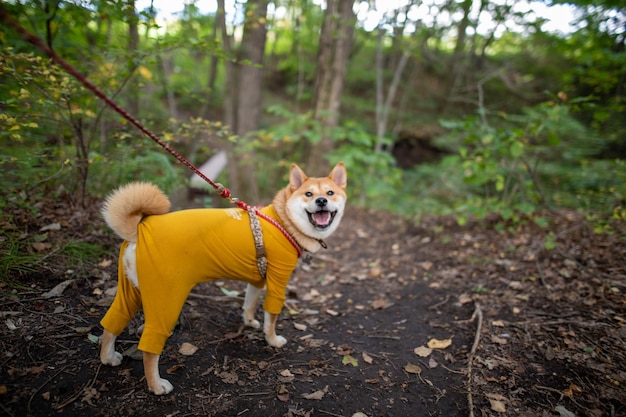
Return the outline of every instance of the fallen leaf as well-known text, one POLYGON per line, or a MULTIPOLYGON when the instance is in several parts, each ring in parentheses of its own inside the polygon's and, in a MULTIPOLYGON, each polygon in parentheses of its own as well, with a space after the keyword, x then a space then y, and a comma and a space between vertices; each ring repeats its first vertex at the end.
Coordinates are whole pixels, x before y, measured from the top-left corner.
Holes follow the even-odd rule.
POLYGON ((35 242, 33 243, 32 244, 33 248, 38 252, 41 252, 52 247, 53 246, 49 243, 39 242, 35 242))
POLYGON ((414 352, 415 354, 421 357, 427 357, 432 353, 432 349, 424 346, 420 346, 416 348, 415 347, 414 352))
POLYGON ((327 309, 326 312, 328 314, 334 317, 339 315, 340 314, 336 311, 331 309, 327 309))
POLYGON ((48 225, 44 226, 39 229, 39 231, 56 231, 61 229, 61 224, 57 222, 58 223, 52 223, 48 225))
POLYGON ((235 372, 231 372, 223 371, 225 372, 218 373, 217 376, 221 378, 223 382, 230 384, 234 384, 238 382, 239 379, 237 374, 235 372))
POLYGON ((185 356, 190 356, 194 354, 195 354, 198 349, 198 347, 190 343, 186 342, 184 342, 179 349, 179 353, 185 356))
POLYGON ((432 358, 430 358, 428 364, 429 368, 434 369, 432 368, 436 368, 439 365, 437 361, 432 358))
POLYGON ((88 333, 88 339, 91 343, 98 344, 99 342, 99 337, 90 333, 89 335, 88 333))
POLYGON ((306 325, 294 322, 294 327, 298 330, 302 331, 306 331, 307 330, 307 326, 306 325))
POLYGON ((318 390, 312 393, 308 394, 302 394, 302 397, 306 399, 313 400, 321 400, 328 391, 328 385, 321 390, 318 390))
POLYGON ((416 264, 426 271, 428 271, 432 268, 433 264, 433 263, 429 261, 426 261, 422 262, 418 262, 420 263, 416 264))
POLYGON ((468 303, 472 301, 472 299, 469 295, 465 294, 461 294, 458 299, 460 304, 464 304, 468 303))
POLYGON ((572 398, 576 395, 582 394, 583 392, 582 388, 581 387, 577 385, 572 383, 568 389, 563 390, 563 394, 571 398, 572 398))
POLYGON ((180 364, 176 364, 166 370, 166 372, 168 375, 172 374, 180 369, 184 367, 184 365, 180 364))
POLYGON ((504 338, 502 338, 494 335, 491 337, 491 341, 498 344, 503 345, 507 344, 509 342, 504 338))
POLYGON ((5 323, 10 331, 14 331, 18 328, 15 323, 11 318, 7 318, 5 323))
POLYGON ((87 327, 77 327, 73 328, 75 332, 80 333, 78 334, 88 333, 92 330, 93 326, 89 326, 87 327))
POLYGON ((236 297, 239 295, 239 291, 235 290, 229 290, 223 287, 220 287, 220 289, 226 296, 231 297, 236 297))
POLYGON ((286 369, 280 372, 280 375, 286 377, 292 377, 294 376, 290 370, 286 369))
POLYGON ((362 355, 362 357, 365 363, 370 364, 374 363, 373 362, 373 359, 365 352, 363 352, 362 355))
POLYGON ((123 352, 122 351, 122 355, 130 358, 134 360, 141 361, 143 360, 143 352, 137 349, 137 346, 138 345, 134 344, 123 352))
POLYGON ((351 354, 355 352, 355 349, 351 346, 347 344, 343 344, 337 347, 337 354, 342 356, 351 354))
POLYGON ((562 417, 576 417, 576 415, 575 414, 564 407, 560 405, 555 407, 555 411, 557 411, 560 415, 562 417))
POLYGON ((427 343, 428 348, 435 349, 444 349, 448 347, 452 344, 452 342, 451 338, 442 340, 433 338, 427 343))
POLYGON ((113 261, 110 259, 104 259, 99 263, 96 265, 101 268, 106 268, 112 265, 113 261))
POLYGON ((71 279, 64 281, 55 286, 54 288, 40 296, 45 299, 61 296, 65 289, 75 281, 74 279, 71 279))
POLYGON ((491 410, 501 413, 505 413, 506 412, 506 408, 505 404, 501 401, 490 399, 489 400, 491 406, 491 410))
POLYGON ((6 385, 0 385, 0 395, 3 395, 8 393, 8 389, 6 385))
POLYGON ((383 310, 393 305, 394 303, 384 299, 378 299, 371 302, 371 307, 376 310, 383 310))
POLYGON ((342 364, 347 365, 351 365, 354 367, 358 367, 358 359, 355 358, 348 354, 345 354, 342 360, 342 364))
POLYGON ((421 374, 422 370, 420 366, 412 364, 408 363, 410 364, 405 365, 404 369, 407 373, 416 374, 421 374))
POLYGON ((493 322, 492 320, 492 325, 498 327, 504 327, 505 325, 503 320, 494 320, 493 322))

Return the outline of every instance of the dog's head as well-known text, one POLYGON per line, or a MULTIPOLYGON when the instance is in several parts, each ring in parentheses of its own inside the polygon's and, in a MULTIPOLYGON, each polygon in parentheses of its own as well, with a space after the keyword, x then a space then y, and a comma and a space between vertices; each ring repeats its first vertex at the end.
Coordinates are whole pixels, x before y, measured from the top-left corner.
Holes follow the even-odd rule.
POLYGON ((310 178, 295 163, 291 167, 289 182, 290 195, 287 200, 287 209, 292 220, 300 231, 304 234, 315 239, 324 239, 335 231, 343 215, 346 202, 347 170, 341 161, 332 170, 328 177, 310 178))

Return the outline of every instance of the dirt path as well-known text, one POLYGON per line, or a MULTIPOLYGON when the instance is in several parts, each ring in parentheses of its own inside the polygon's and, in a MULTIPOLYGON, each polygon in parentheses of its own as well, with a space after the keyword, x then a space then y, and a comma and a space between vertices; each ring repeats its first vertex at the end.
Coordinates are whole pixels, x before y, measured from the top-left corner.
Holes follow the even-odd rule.
POLYGON ((56 221, 64 225, 59 231, 49 231, 51 246, 37 249, 52 252, 62 240, 108 241, 111 248, 98 265, 87 265, 72 272, 48 264, 1 284, 0 313, 0 415, 15 416, 405 416, 626 416, 626 246, 624 224, 612 235, 595 235, 590 226, 574 215, 554 217, 554 226, 545 230, 531 224, 501 231, 487 222, 460 228, 449 219, 432 217, 414 226, 392 216, 350 208, 338 233, 328 242, 329 248, 296 272, 288 289, 289 300, 279 327, 290 342, 281 350, 267 347, 260 332, 241 328, 240 318, 241 285, 233 282, 205 284, 195 289, 162 358, 161 369, 176 389, 162 398, 148 394, 140 361, 132 359, 137 337, 132 331, 123 333, 121 346, 129 354, 119 368, 102 367, 98 360, 99 320, 110 302, 116 282, 115 240, 98 232, 96 215, 77 218, 70 210, 41 217, 25 228, 25 240, 41 232, 29 232, 56 221), (67 279, 74 280, 58 295, 45 293, 67 279), (556 249, 545 250, 546 240, 555 241, 556 249), (192 353, 184 351, 190 344, 198 350, 192 353))

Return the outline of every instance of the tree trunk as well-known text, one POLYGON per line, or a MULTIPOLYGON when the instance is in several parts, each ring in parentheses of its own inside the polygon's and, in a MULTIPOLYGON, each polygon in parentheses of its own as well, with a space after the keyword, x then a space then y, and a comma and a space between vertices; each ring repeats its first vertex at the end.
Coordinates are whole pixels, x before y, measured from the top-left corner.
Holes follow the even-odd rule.
POLYGON ((463 0, 461 7, 463 14, 462 18, 458 26, 457 40, 453 54, 448 79, 447 93, 443 99, 443 104, 440 108, 440 114, 446 114, 453 95, 458 91, 462 82, 462 76, 467 67, 467 60, 465 54, 467 34, 466 33, 470 23, 469 17, 472 6, 472 0, 463 0))
POLYGON ((322 125, 322 136, 319 142, 312 146, 306 165, 307 169, 316 175, 330 170, 330 164, 326 157, 332 151, 334 146, 331 131, 338 126, 341 96, 343 91, 345 75, 351 48, 355 21, 355 16, 353 10, 353 0, 328 0, 320 38, 318 54, 318 76, 316 80, 314 104, 314 116, 322 125))
MULTIPOLYGON (((239 49, 236 64, 227 60, 226 77, 226 90, 224 104, 224 114, 225 122, 238 137, 238 142, 244 145, 249 140, 248 135, 259 128, 261 115, 263 70, 262 69, 266 39, 266 20, 268 0, 249 0, 246 4, 246 16, 241 44, 239 49)), ((258 201, 259 197, 258 185, 256 180, 254 162, 255 158, 252 151, 242 151, 235 149, 230 142, 227 146, 229 161, 229 184, 232 191, 241 199, 252 202, 258 201)), ((222 29, 225 51, 229 56, 232 49, 233 36, 227 34, 225 23, 222 16, 219 23, 222 29)), ((224 0, 218 0, 218 9, 224 10, 224 0)))
POLYGON ((128 55, 127 68, 130 80, 127 86, 128 112, 134 117, 138 119, 139 107, 139 90, 132 74, 136 70, 137 66, 136 61, 139 44, 138 19, 135 8, 135 0, 127 0, 126 11, 128 23, 128 55))

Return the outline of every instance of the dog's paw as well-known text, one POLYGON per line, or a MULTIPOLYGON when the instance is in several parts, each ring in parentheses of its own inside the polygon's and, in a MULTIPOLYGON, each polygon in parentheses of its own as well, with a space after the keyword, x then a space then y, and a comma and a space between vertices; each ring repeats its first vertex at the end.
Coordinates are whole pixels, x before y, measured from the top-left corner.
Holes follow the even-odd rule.
POLYGON ((101 356, 101 362, 105 365, 113 366, 117 366, 121 365, 123 357, 121 353, 114 351, 113 352, 105 356, 101 356))
POLYGON ((244 315, 243 319, 244 323, 245 326, 250 327, 255 329, 259 329, 261 326, 260 322, 257 320, 253 318, 252 319, 246 318, 244 315))
POLYGON ((158 378, 156 382, 155 386, 149 386, 149 391, 155 394, 156 395, 164 395, 169 393, 173 391, 173 385, 167 380, 162 378, 158 378))
POLYGON ((269 345, 273 347, 279 348, 284 346, 287 342, 286 338, 283 337, 278 335, 270 336, 266 335, 266 340, 269 345))

